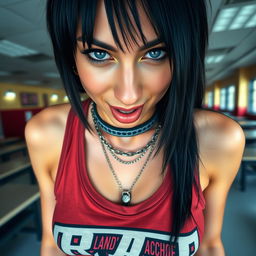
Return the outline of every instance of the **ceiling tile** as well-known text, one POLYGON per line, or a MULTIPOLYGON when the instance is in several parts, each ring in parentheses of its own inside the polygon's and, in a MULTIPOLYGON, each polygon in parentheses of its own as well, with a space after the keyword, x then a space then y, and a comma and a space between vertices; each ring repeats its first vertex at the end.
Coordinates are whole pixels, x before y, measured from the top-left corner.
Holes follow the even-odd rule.
POLYGON ((11 5, 9 5, 5 8, 13 12, 28 21, 32 23, 36 27, 46 27, 45 15, 45 11, 46 1, 44 0, 27 0, 11 5))
POLYGON ((251 33, 253 29, 241 29, 243 30, 231 31, 217 32, 211 33, 210 37, 209 38, 209 49, 228 48, 233 47, 239 44, 247 35, 251 33))
POLYGON ((0 8, 0 15, 1 19, 0 26, 0 38, 1 38, 12 35, 20 34, 33 30, 34 28, 33 24, 25 19, 4 8, 0 8))
POLYGON ((44 46, 50 44, 50 39, 48 36, 47 32, 44 30, 43 29, 39 30, 34 29, 33 31, 28 32, 16 35, 12 35, 5 38, 10 41, 30 48, 38 51, 39 48, 44 46))
POLYGON ((1 0, 0 3, 0 7, 5 6, 6 6, 18 3, 26 1, 24 0, 1 0))

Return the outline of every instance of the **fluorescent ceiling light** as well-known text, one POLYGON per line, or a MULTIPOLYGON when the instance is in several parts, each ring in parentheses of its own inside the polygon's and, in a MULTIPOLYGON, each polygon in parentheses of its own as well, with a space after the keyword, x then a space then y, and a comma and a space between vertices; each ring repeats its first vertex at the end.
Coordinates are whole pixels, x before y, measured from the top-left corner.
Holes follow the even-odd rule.
POLYGON ((222 10, 221 9, 220 17, 223 18, 232 18, 237 11, 238 9, 238 7, 233 7, 229 8, 226 8, 222 10))
POLYGON ((224 59, 225 55, 220 55, 216 56, 214 61, 215 63, 219 63, 220 62, 224 59))
POLYGON ((2 71, 0 71, 0 76, 7 76, 11 74, 10 72, 2 71))
POLYGON ((239 12, 229 28, 230 30, 239 29, 243 27, 245 23, 251 15, 255 10, 256 5, 247 5, 249 6, 244 6, 239 12))
POLYGON ((255 4, 253 5, 247 5, 242 8, 239 14, 241 15, 245 15, 249 16, 250 15, 256 11, 256 6, 255 4))
POLYGON ((227 28, 224 26, 214 26, 213 31, 214 32, 218 32, 223 31, 227 28))
POLYGON ((213 27, 213 32, 218 32, 228 30, 232 30, 246 28, 252 27, 256 26, 256 13, 255 15, 256 9, 256 4, 249 4, 245 5, 222 9, 219 14, 213 27))
POLYGON ((225 55, 217 55, 215 56, 210 56, 206 57, 206 63, 209 64, 218 63, 222 61, 224 59, 225 55))
POLYGON ((57 73, 52 72, 48 72, 44 74, 45 77, 54 78, 58 78, 61 76, 57 73))
POLYGON ((234 7, 230 8, 222 9, 219 14, 215 24, 213 28, 213 32, 217 32, 221 31, 226 30, 232 19, 234 17, 238 10, 238 7, 234 7))
POLYGON ((12 57, 19 57, 24 56, 33 55, 37 53, 39 53, 38 52, 28 48, 14 43, 7 40, 0 40, 0 54, 6 55, 12 57))
POLYGON ((206 57, 206 63, 209 64, 213 62, 214 60, 214 56, 209 56, 211 57, 206 57))

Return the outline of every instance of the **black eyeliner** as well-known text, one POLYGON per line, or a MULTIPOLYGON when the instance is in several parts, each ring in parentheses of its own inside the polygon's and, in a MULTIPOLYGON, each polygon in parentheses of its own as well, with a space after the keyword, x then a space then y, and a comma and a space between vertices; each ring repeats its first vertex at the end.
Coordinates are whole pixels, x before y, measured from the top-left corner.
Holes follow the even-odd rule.
MULTIPOLYGON (((91 57, 88 53, 95 52, 100 51, 98 52, 103 52, 110 55, 107 51, 101 49, 95 48, 87 48, 89 49, 84 49, 80 51, 82 54, 86 55, 87 58, 90 62, 98 64, 103 63, 107 61, 108 61, 108 59, 104 60, 97 60, 91 57)), ((148 58, 149 61, 155 61, 153 62, 160 61, 161 61, 167 57, 166 47, 156 47, 158 48, 153 48, 145 52, 147 53, 144 54, 150 53, 148 52, 154 51, 161 50, 165 52, 165 55, 162 57, 158 59, 152 59, 148 58)))

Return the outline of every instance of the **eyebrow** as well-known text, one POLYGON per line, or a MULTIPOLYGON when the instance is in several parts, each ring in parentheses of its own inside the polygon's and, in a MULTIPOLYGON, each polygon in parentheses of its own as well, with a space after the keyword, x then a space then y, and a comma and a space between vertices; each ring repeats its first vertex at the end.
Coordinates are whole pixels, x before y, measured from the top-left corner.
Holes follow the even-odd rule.
MULTIPOLYGON (((92 44, 93 44, 98 46, 109 50, 115 52, 117 52, 117 49, 110 45, 106 43, 101 41, 94 38, 93 37, 92 44)), ((142 51, 158 44, 163 42, 163 41, 159 39, 161 38, 157 38, 151 41, 147 42, 146 43, 146 44, 140 47, 139 50, 140 51, 142 51)), ((82 37, 78 37, 77 39, 78 41, 82 41, 82 37)))

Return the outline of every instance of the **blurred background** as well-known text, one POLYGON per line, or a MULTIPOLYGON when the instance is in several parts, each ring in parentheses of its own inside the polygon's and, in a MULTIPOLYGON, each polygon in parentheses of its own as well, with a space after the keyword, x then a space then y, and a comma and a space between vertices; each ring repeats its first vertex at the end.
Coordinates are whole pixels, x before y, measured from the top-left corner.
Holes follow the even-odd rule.
MULTIPOLYGON (((0 250, 2 255, 8 256, 39 255, 41 230, 40 221, 40 208, 39 203, 40 197, 35 179, 33 175, 24 140, 24 128, 27 121, 39 111, 48 106, 68 102, 62 83, 53 58, 53 54, 45 22, 45 0, 0 0, 0 250)), ((246 146, 239 172, 232 186, 228 197, 224 220, 222 236, 227 256, 256 256, 256 115, 256 1, 246 0, 211 0, 212 7, 208 14, 210 35, 209 46, 205 60, 207 84, 204 100, 204 107, 222 112, 237 121, 244 130, 246 138, 246 146)), ((81 99, 86 99, 86 94, 81 94, 81 99)))

